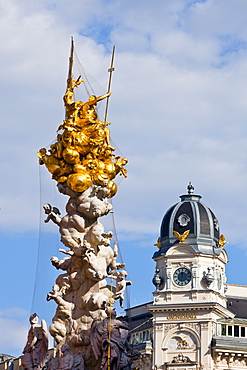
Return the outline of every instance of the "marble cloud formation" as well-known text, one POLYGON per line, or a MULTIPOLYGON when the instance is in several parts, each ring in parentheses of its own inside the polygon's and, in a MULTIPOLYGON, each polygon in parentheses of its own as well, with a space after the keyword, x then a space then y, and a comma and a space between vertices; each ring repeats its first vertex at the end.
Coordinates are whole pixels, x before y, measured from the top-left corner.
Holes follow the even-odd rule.
POLYGON ((132 355, 128 351, 128 329, 127 324, 116 319, 113 305, 117 299, 122 307, 125 288, 132 283, 126 280, 128 273, 124 270, 125 264, 117 262, 118 254, 117 242, 111 248, 112 231, 105 232, 99 218, 112 212, 112 206, 107 200, 117 193, 117 187, 114 180, 118 173, 126 177, 127 171, 124 167, 127 162, 127 158, 122 158, 114 154, 115 149, 110 145, 110 133, 107 127, 109 123, 98 120, 97 104, 101 99, 109 98, 110 92, 102 96, 91 95, 87 102, 74 101, 74 89, 83 82, 80 77, 76 80, 72 80, 73 46, 72 42, 69 73, 64 101, 66 109, 66 115, 63 123, 58 129, 57 141, 51 145, 48 154, 45 148, 41 148, 38 153, 39 163, 46 166, 52 177, 56 181, 59 192, 67 196, 66 213, 62 218, 59 210, 49 204, 43 205, 46 216, 45 222, 53 221, 58 226, 62 242, 66 248, 59 250, 65 254, 64 258, 60 260, 56 257, 51 257, 51 263, 55 268, 64 271, 57 278, 54 286, 47 296, 47 300, 54 300, 58 305, 49 330, 57 343, 56 357, 51 359, 48 366, 52 369, 74 368, 87 369, 129 369, 132 355), (112 284, 108 284, 106 278, 110 278, 112 284))

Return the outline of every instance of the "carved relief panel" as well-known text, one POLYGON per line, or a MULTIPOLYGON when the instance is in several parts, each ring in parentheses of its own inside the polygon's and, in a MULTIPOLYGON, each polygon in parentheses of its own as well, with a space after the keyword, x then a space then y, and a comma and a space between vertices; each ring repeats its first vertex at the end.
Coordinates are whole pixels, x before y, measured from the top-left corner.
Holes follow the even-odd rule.
MULTIPOLYGON (((198 334, 194 333, 190 328, 185 328, 181 329, 179 324, 177 325, 171 325, 173 326, 170 333, 164 330, 165 335, 162 347, 163 351, 163 362, 166 366, 170 366, 174 367, 174 365, 170 365, 177 363, 181 364, 186 362, 188 366, 188 364, 193 365, 198 361, 199 355, 198 351, 200 346, 198 334)), ((168 329, 168 327, 164 329, 168 329)))
POLYGON ((189 333, 185 331, 177 333, 170 339, 168 346, 168 351, 172 351, 186 349, 186 350, 190 349, 195 350, 197 346, 196 347, 196 342, 194 337, 189 333))

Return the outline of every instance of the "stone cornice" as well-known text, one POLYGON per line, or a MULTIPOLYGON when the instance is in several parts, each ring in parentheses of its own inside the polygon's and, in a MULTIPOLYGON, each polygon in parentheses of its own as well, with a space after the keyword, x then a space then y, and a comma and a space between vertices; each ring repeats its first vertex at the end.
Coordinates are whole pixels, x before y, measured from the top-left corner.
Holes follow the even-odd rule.
POLYGON ((199 311, 207 311, 212 312, 218 315, 219 317, 224 318, 233 318, 234 314, 227 309, 221 305, 215 302, 205 302, 201 303, 183 303, 175 304, 177 303, 168 304, 170 303, 155 305, 149 305, 147 306, 147 310, 152 313, 162 313, 166 312, 169 313, 173 312, 173 313, 177 312, 182 313, 188 311, 194 311, 192 312, 199 311))

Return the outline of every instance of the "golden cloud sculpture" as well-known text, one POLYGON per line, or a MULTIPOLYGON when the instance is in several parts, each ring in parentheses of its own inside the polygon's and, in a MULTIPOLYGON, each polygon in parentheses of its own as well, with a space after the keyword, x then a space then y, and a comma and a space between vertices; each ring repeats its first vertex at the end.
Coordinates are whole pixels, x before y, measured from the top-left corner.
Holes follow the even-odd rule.
MULTIPOLYGON (((57 141, 51 145, 48 154, 45 148, 41 148, 37 154, 39 158, 39 164, 44 165, 52 175, 52 178, 59 183, 65 183, 72 190, 78 192, 82 192, 88 189, 91 185, 95 184, 106 188, 108 192, 107 198, 113 197, 117 191, 117 186, 113 180, 119 174, 127 178, 127 170, 125 166, 128 162, 127 158, 122 158, 114 154, 115 149, 110 142, 110 131, 107 126, 111 123, 106 122, 106 113, 103 121, 99 120, 97 110, 97 105, 100 100, 107 99, 107 107, 109 97, 111 94, 109 90, 105 95, 97 96, 91 95, 87 102, 77 101, 74 100, 74 89, 84 82, 80 75, 75 81, 72 74, 74 45, 72 39, 71 53, 70 58, 66 92, 63 98, 66 111, 64 121, 58 128, 57 141)), ((110 74, 114 70, 111 65, 110 74)), ((108 89, 110 90, 110 83, 108 89)))

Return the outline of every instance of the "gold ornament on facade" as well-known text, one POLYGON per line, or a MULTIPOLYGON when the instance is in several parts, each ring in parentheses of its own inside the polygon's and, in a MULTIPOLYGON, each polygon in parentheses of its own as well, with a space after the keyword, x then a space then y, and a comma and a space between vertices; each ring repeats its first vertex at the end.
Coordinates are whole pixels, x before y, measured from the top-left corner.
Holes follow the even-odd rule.
POLYGON ((174 235, 176 236, 178 241, 180 242, 178 243, 184 243, 186 238, 187 238, 190 232, 190 230, 185 231, 183 234, 178 233, 177 231, 173 231, 174 235))
POLYGON ((154 246, 156 246, 159 250, 161 247, 161 239, 162 238, 158 237, 156 245, 155 243, 154 246))
POLYGON ((219 248, 223 248, 225 244, 229 244, 228 243, 225 239, 225 236, 222 234, 221 233, 219 240, 219 248))
POLYGON ((37 154, 39 158, 39 164, 44 164, 55 180, 59 183, 64 182, 74 191, 78 192, 82 192, 89 188, 93 183, 105 187, 109 190, 108 199, 117 193, 117 186, 112 180, 119 174, 127 178, 127 170, 124 168, 128 161, 126 158, 122 158, 114 154, 115 148, 111 146, 110 139, 110 131, 107 126, 111 123, 106 122, 106 113, 103 121, 99 120, 97 110, 97 105, 99 101, 107 99, 107 105, 110 94, 108 85, 108 92, 102 96, 91 95, 87 102, 78 101, 74 101, 74 89, 84 82, 80 75, 75 81, 72 77, 73 57, 73 41, 72 43, 67 84, 67 88, 63 99, 65 107, 65 119, 58 129, 57 141, 51 145, 47 153, 45 148, 40 149, 37 154))

